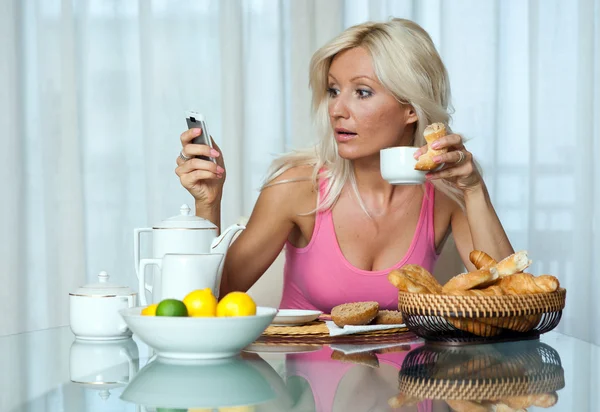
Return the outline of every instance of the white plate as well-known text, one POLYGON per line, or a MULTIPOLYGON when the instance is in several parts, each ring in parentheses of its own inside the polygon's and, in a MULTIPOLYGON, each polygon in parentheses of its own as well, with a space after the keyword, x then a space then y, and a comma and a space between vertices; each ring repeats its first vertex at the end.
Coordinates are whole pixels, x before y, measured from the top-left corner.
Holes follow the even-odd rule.
POLYGON ((305 324, 309 322, 313 321, 319 317, 323 312, 314 310, 283 309, 280 309, 275 317, 272 322, 271 326, 295 326, 305 324))
POLYGON ((214 359, 232 357, 240 353, 242 349, 255 341, 268 326, 277 313, 277 309, 266 307, 258 307, 256 316, 228 317, 182 317, 142 316, 140 313, 143 307, 136 307, 119 311, 132 332, 138 336, 141 340, 156 351, 159 357, 183 360, 208 359, 214 359))

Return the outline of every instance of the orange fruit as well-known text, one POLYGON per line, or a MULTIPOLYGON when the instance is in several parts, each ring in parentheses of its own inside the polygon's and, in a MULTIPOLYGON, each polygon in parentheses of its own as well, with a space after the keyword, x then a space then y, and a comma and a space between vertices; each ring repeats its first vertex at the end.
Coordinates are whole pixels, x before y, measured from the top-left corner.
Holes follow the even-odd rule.
POLYGON ((183 301, 187 308, 189 317, 212 317, 216 316, 217 301, 210 288, 195 290, 186 295, 183 301))
POLYGON ((239 292, 231 292, 221 299, 217 305, 216 312, 216 317, 252 316, 256 314, 256 305, 252 298, 247 294, 243 292, 239 292))
POLYGON ((156 316, 156 310, 158 306, 158 304, 152 304, 142 309, 141 314, 141 315, 148 316, 156 316))

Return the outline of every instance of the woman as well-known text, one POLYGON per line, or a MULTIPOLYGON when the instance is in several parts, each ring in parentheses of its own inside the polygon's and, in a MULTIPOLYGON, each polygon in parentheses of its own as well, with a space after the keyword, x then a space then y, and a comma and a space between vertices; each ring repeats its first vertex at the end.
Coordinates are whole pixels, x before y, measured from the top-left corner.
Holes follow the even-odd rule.
MULTIPOLYGON (((498 260, 514 252, 490 201, 486 187, 471 154, 465 148, 459 135, 451 134, 437 141, 439 148, 447 148, 448 152, 435 158, 436 162, 445 164, 442 170, 428 174, 424 186, 393 186, 380 175, 380 150, 391 146, 419 146, 415 158, 424 150, 423 129, 433 122, 449 123, 450 87, 446 70, 428 34, 413 22, 401 18, 382 23, 366 23, 347 29, 315 53, 310 63, 310 84, 313 95, 313 111, 321 131, 321 140, 315 148, 286 155, 274 162, 245 230, 228 250, 221 285, 221 294, 236 290, 246 291, 255 283, 286 245, 286 259, 282 308, 317 309, 328 313, 336 304, 355 301, 379 301, 381 308, 397 308, 397 291, 387 280, 387 272, 408 263, 420 265, 432 271, 446 237, 452 232, 459 252, 467 268, 474 269, 467 256, 474 249, 482 250, 498 260)), ((189 144, 199 130, 190 130, 181 134, 182 150, 176 171, 183 186, 196 198, 196 214, 220 224, 220 203, 225 174, 223 159, 218 149, 189 144), (198 155, 217 156, 218 165, 198 159, 186 159, 198 155)))

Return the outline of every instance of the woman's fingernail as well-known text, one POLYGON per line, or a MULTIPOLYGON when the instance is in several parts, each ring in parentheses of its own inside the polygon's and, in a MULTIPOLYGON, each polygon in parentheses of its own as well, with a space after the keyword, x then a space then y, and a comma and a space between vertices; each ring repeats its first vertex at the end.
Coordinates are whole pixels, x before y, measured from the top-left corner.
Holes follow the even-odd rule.
POLYGON ((217 166, 217 173, 220 174, 224 173, 224 169, 220 166, 217 166))
POLYGON ((192 131, 193 136, 197 136, 200 135, 201 129, 197 128, 194 128, 192 131))
POLYGON ((435 156, 434 155, 433 160, 435 163, 440 163, 441 161, 441 156, 435 156))
POLYGON ((210 153, 212 157, 218 157, 220 154, 217 150, 213 149, 211 149, 210 153))
POLYGON ((431 147, 434 149, 438 149, 440 147, 440 143, 439 142, 435 142, 431 144, 431 147))

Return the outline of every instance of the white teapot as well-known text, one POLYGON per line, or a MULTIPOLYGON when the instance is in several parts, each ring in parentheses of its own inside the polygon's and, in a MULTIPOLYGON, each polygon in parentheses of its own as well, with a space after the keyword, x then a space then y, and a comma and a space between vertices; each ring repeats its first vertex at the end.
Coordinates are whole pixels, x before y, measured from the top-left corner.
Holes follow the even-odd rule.
MULTIPOLYGON (((223 255, 217 273, 217 278, 220 282, 227 250, 235 234, 246 227, 236 224, 225 229, 218 237, 218 227, 208 220, 194 215, 188 205, 184 204, 180 209, 180 215, 166 219, 150 228, 134 228, 134 256, 136 273, 139 281, 140 251, 141 240, 140 235, 143 231, 152 233, 152 259, 162 259, 165 254, 209 254, 214 253, 223 255)), ((145 292, 140 290, 140 295, 145 292)))

